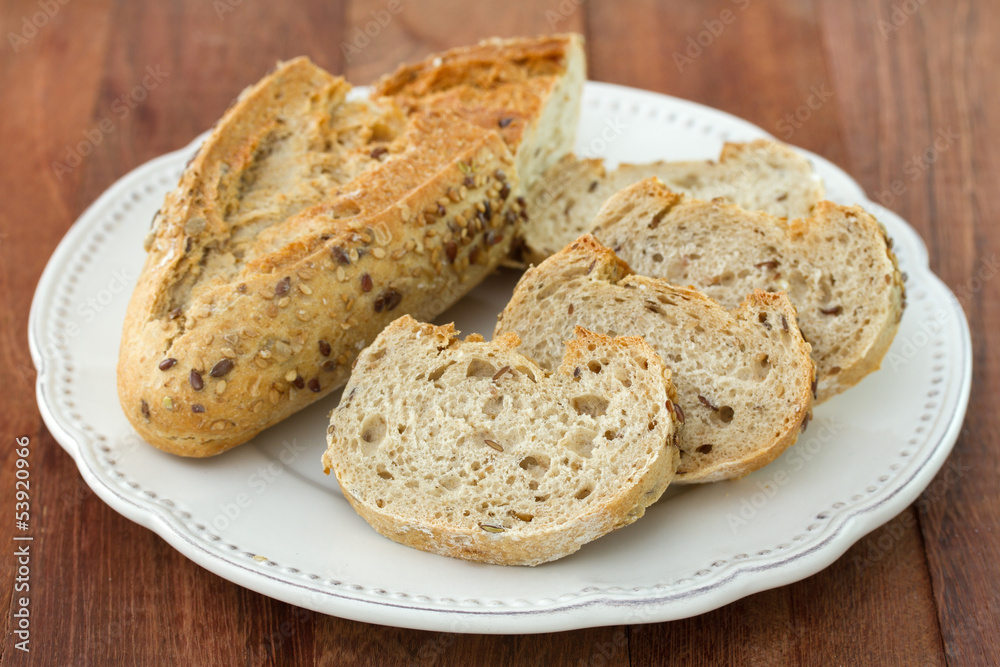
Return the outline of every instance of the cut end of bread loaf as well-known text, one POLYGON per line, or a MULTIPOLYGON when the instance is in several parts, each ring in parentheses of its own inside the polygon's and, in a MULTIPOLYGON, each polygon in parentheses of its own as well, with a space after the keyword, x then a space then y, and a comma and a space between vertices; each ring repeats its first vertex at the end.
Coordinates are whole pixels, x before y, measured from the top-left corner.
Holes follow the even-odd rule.
POLYGON ((586 543, 639 518, 671 482, 678 460, 674 413, 668 409, 670 380, 660 358, 639 338, 612 338, 578 329, 567 346, 560 366, 552 373, 517 352, 517 335, 502 335, 487 343, 476 335, 459 342, 453 326, 437 327, 404 317, 393 323, 360 355, 340 406, 332 412, 324 467, 334 471, 346 499, 378 532, 402 544, 444 555, 495 564, 537 565, 573 553, 586 543))
POLYGON ((689 284, 729 309, 738 306, 753 289, 786 293, 797 311, 799 326, 811 346, 818 377, 818 398, 820 402, 851 387, 878 368, 897 331, 905 305, 903 281, 885 229, 860 207, 819 202, 808 218, 789 220, 719 202, 700 201, 674 192, 653 177, 622 190, 607 201, 595 221, 593 234, 600 242, 614 249, 637 274, 664 279, 673 284, 689 284))
POLYGON ((624 164, 608 172, 601 159, 584 159, 568 154, 532 185, 528 195, 530 224, 524 230, 524 261, 537 264, 592 228, 595 217, 606 200, 620 190, 646 178, 658 176, 671 190, 705 200, 720 200, 736 204, 747 210, 758 210, 780 217, 794 218, 807 216, 823 196, 823 185, 807 160, 782 142, 757 140, 749 143, 726 143, 717 161, 661 162, 642 164, 624 164))
POLYGON ((457 48, 433 55, 418 63, 402 65, 397 71, 380 79, 374 86, 373 96, 392 96, 411 110, 444 106, 459 111, 463 117, 487 129, 498 129, 517 157, 517 170, 524 188, 536 181, 544 171, 573 149, 579 117, 579 101, 586 75, 586 67, 582 36, 578 34, 556 34, 525 38, 487 39, 476 45, 457 48))
POLYGON ((522 278, 496 326, 496 336, 516 334, 522 339, 522 351, 547 369, 558 365, 563 341, 576 326, 612 336, 624 333, 643 337, 669 368, 676 391, 676 407, 684 422, 678 442, 682 454, 675 483, 710 482, 742 476, 769 463, 793 443, 808 420, 811 409, 814 373, 808 344, 804 342, 797 327, 795 312, 785 295, 754 291, 731 313, 693 289, 672 286, 664 281, 635 275, 615 253, 587 234, 528 272, 522 278))

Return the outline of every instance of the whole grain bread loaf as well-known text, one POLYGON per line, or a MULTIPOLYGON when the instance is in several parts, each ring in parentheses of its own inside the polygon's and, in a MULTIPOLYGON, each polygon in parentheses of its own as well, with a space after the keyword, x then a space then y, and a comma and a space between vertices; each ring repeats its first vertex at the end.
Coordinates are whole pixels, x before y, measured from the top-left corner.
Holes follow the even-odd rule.
POLYGON ((897 331, 905 305, 903 281, 885 229, 862 208, 821 201, 807 218, 788 220, 760 212, 751 212, 727 203, 702 201, 670 191, 659 179, 650 178, 620 191, 607 201, 595 220, 593 236, 616 252, 636 273, 694 287, 725 307, 736 308, 753 289, 786 293, 797 311, 799 327, 812 348, 818 381, 818 401, 823 401, 855 384, 868 374, 877 370, 897 331))
POLYGON ((577 328, 558 367, 552 374, 517 352, 518 337, 510 333, 487 342, 475 334, 460 342, 452 325, 436 327, 405 316, 390 324, 358 358, 341 403, 332 413, 323 465, 334 472, 346 499, 382 535, 406 545, 444 555, 495 564, 536 565, 571 554, 586 543, 639 518, 667 487, 677 466, 676 411, 672 410, 670 375, 655 352, 638 337, 610 338, 577 328))
POLYGON ((569 154, 548 169, 541 178, 532 181, 527 198, 529 223, 524 228, 523 247, 519 249, 525 262, 537 264, 589 230, 597 213, 608 198, 623 188, 649 177, 659 177, 671 190, 705 200, 721 199, 749 210, 759 210, 778 217, 807 217, 823 196, 823 184, 806 159, 783 143, 767 140, 758 140, 748 143, 726 143, 717 161, 656 162, 645 164, 625 164, 608 171, 601 159, 583 159, 569 154))
MULTIPOLYGON (((350 100, 348 84, 301 58, 280 64, 275 71, 245 91, 214 128, 155 218, 146 245, 148 256, 126 315, 118 368, 119 397, 125 413, 141 437, 163 450, 187 456, 209 456, 233 447, 343 385, 356 354, 401 312, 432 319, 487 276, 506 255, 523 219, 516 162, 521 151, 541 151, 526 135, 505 140, 498 128, 485 128, 446 98, 411 111, 389 96, 350 100)), ((529 108, 514 107, 526 129, 576 98, 535 93, 529 108)), ((562 71, 579 69, 578 39, 565 38, 562 71)), ((550 89, 560 88, 559 59, 553 54, 548 72, 550 89)), ((559 109, 557 113, 573 120, 576 111, 559 109)), ((530 57, 514 67, 532 68, 530 57)), ((484 92, 484 101, 503 107, 484 92)))
MULTIPOLYGON (((554 368, 559 362, 564 342, 577 326, 603 334, 641 336, 660 356, 671 373, 676 392, 676 410, 683 422, 679 440, 680 462, 675 483, 710 482, 743 476, 769 463, 793 443, 810 418, 814 375, 809 346, 800 336, 793 307, 784 295, 755 290, 731 313, 694 289, 673 286, 663 280, 634 275, 624 261, 587 234, 524 274, 498 321, 494 336, 517 334, 522 341, 521 350, 544 368, 554 368)), ((613 372, 594 361, 588 368, 597 373, 613 372)))

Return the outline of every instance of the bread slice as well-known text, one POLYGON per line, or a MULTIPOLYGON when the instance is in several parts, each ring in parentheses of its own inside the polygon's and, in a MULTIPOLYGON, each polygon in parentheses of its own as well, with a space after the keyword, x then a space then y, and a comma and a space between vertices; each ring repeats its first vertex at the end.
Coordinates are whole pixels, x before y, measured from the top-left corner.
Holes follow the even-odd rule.
POLYGON ((818 401, 823 401, 852 386, 878 368, 898 328, 905 305, 903 281, 885 229, 860 207, 819 202, 809 218, 788 220, 759 212, 749 212, 730 204, 702 201, 672 192, 655 177, 626 188, 608 200, 595 220, 593 236, 616 252, 638 274, 662 278, 674 284, 690 284, 725 307, 736 307, 751 290, 785 291, 798 312, 798 324, 811 346, 818 377, 818 401))
POLYGON ((517 352, 518 336, 508 334, 488 343, 475 334, 460 342, 452 325, 437 327, 404 316, 387 327, 360 356, 340 404, 332 413, 324 467, 334 471, 344 495, 359 514, 380 533, 400 543, 447 556, 503 565, 536 565, 572 554, 584 544, 641 517, 646 507, 657 500, 672 479, 677 462, 675 413, 670 410, 671 376, 656 353, 640 338, 612 338, 577 329, 557 371, 551 374, 517 352))
MULTIPOLYGON (((670 369, 676 390, 676 408, 684 423, 679 440, 680 462, 675 483, 711 482, 743 476, 769 463, 791 445, 809 421, 814 375, 809 345, 801 339, 793 307, 784 295, 755 290, 731 313, 696 290, 669 285, 666 281, 633 275, 626 263, 587 234, 524 274, 496 325, 495 336, 517 334, 522 339, 522 351, 547 369, 558 364, 563 342, 577 326, 612 336, 624 334, 642 336, 670 369)), ((595 362, 589 369, 601 373, 611 372, 595 362)))
MULTIPOLYGON (((489 274, 505 257, 521 223, 523 208, 514 193, 519 186, 515 150, 537 150, 530 142, 505 142, 500 132, 467 120, 444 100, 409 114, 392 98, 348 100, 349 84, 301 58, 287 62, 243 93, 210 134, 157 215, 145 248, 149 253, 126 315, 118 368, 119 397, 125 413, 141 437, 165 451, 188 456, 210 456, 247 441, 258 432, 323 397, 346 382, 351 361, 389 322, 405 312, 429 319, 442 312, 489 274)), ((527 123, 564 100, 535 98, 530 110, 522 110, 527 123)))
POLYGON ((577 34, 556 34, 531 38, 487 39, 474 46, 456 48, 433 55, 418 63, 403 65, 395 72, 380 79, 374 86, 373 96, 391 96, 410 111, 442 107, 454 110, 467 119, 488 129, 498 129, 515 154, 518 175, 525 189, 572 149, 577 131, 581 95, 586 72, 583 38, 577 34))
POLYGON ((671 190, 705 200, 721 199, 749 210, 760 210, 779 217, 806 217, 824 194, 822 182, 813 171, 809 161, 784 144, 768 140, 757 140, 749 143, 726 143, 717 161, 659 162, 644 164, 624 164, 608 172, 601 159, 583 159, 569 154, 546 171, 542 178, 530 185, 528 198, 530 223, 525 226, 523 255, 526 262, 538 263, 589 230, 596 215, 605 201, 618 191, 648 177, 659 177, 671 190))

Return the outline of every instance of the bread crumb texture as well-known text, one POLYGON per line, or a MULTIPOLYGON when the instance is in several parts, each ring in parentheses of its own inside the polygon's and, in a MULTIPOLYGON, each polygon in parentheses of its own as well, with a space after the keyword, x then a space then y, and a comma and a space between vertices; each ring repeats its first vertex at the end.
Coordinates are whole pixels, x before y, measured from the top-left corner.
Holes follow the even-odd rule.
POLYGON ((516 351, 518 337, 508 334, 486 343, 478 335, 459 342, 452 326, 435 327, 404 317, 394 322, 360 355, 340 406, 332 412, 325 466, 334 471, 347 499, 375 528, 392 539, 431 552, 491 563, 534 565, 570 554, 586 543, 638 518, 662 493, 673 476, 678 460, 668 374, 654 351, 639 338, 612 338, 577 329, 559 368, 550 373, 516 351))

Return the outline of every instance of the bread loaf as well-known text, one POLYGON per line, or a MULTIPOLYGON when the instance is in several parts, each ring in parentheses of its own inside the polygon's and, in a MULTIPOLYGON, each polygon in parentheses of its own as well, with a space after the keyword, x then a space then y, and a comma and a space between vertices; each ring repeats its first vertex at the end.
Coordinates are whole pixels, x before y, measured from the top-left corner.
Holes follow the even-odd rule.
POLYGON ((340 404, 332 413, 323 465, 334 472, 346 499, 378 532, 402 544, 444 555, 495 564, 535 565, 568 555, 586 543, 639 518, 662 493, 673 476, 678 460, 669 373, 653 350, 639 338, 612 338, 577 329, 557 370, 551 374, 517 352, 518 340, 512 333, 486 343, 476 334, 460 342, 452 325, 436 327, 405 316, 389 325, 359 357, 340 404))
MULTIPOLYGON (((447 98, 410 111, 388 96, 348 101, 349 85, 302 58, 287 62, 245 92, 216 125, 155 218, 146 246, 149 253, 127 312, 118 367, 119 395, 124 411, 142 438, 166 451, 187 456, 209 456, 234 446, 343 385, 355 355, 388 323, 404 312, 430 319, 446 309, 493 270, 507 253, 523 218, 516 161, 518 152, 540 150, 526 138, 505 140, 499 131, 465 119, 461 107, 449 108, 447 98)), ((568 100, 537 94, 522 117, 526 128, 568 100)), ((549 79, 559 80, 556 58, 549 79)), ((575 110, 558 112, 574 118, 575 110)))
POLYGON ((885 229, 860 207, 820 202, 808 218, 788 220, 759 212, 750 212, 730 204, 702 201, 672 192, 654 177, 629 187, 609 199, 595 220, 593 235, 603 244, 613 249, 636 273, 694 287, 727 308, 737 307, 753 289, 786 292, 798 315, 798 325, 811 346, 818 377, 818 398, 820 402, 856 384, 866 375, 877 370, 896 333, 905 305, 903 281, 885 229))
POLYGON ((644 164, 625 164, 608 171, 601 159, 583 159, 568 154, 531 184, 528 197, 530 222, 524 229, 523 260, 537 264, 590 229, 596 215, 605 201, 618 191, 648 177, 659 177, 671 190, 705 200, 721 199, 749 210, 760 210, 779 217, 806 217, 823 196, 822 183, 807 160, 784 144, 766 139, 746 143, 726 143, 717 161, 659 162, 644 164))
MULTIPOLYGON (((606 335, 640 335, 660 356, 671 373, 676 392, 676 408, 684 423, 679 436, 680 462, 675 483, 710 482, 743 476, 771 462, 795 441, 810 417, 814 374, 809 345, 800 338, 794 309, 784 295, 754 291, 731 313, 699 292, 631 273, 629 266, 587 234, 524 274, 496 325, 495 336, 517 334, 522 341, 521 350, 545 369, 558 365, 563 343, 578 326, 606 335)), ((613 372, 596 362, 589 369, 601 373, 613 372)))

